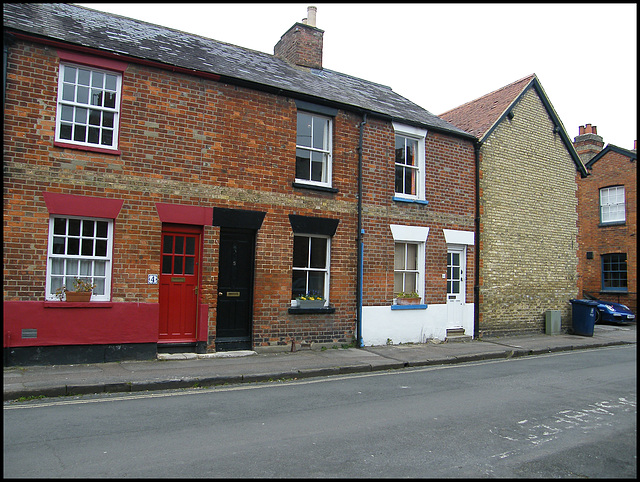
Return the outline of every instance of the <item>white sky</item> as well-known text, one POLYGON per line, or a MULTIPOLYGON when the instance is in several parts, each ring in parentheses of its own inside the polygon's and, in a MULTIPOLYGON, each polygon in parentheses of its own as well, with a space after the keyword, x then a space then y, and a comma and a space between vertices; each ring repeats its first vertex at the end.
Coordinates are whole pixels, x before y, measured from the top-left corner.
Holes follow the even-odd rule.
POLYGON ((387 4, 383 3, 329 4, 313 3, 220 4, 216 3, 154 4, 78 4, 91 8, 153 23, 271 54, 280 37, 295 23, 307 17, 307 5, 317 6, 316 26, 324 31, 323 67, 389 86, 399 94, 437 115, 491 92, 533 73, 537 76, 572 140, 578 133, 578 126, 588 124, 596 125, 605 142, 631 150, 637 137, 637 7, 636 3, 618 4, 573 3, 569 4, 387 4))

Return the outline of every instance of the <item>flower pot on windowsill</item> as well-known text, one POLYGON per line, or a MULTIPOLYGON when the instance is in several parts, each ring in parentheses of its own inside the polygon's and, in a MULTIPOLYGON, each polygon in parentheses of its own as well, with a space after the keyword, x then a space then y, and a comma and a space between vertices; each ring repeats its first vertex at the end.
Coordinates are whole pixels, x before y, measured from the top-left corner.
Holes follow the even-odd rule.
POLYGON ((92 291, 71 291, 65 290, 65 300, 68 302, 90 302, 92 294, 92 291))
POLYGON ((297 300, 298 304, 297 308, 306 309, 314 309, 323 308, 325 304, 325 300, 297 300))
POLYGON ((417 305, 421 303, 421 298, 415 297, 408 297, 400 298, 401 297, 397 298, 397 305, 417 305))

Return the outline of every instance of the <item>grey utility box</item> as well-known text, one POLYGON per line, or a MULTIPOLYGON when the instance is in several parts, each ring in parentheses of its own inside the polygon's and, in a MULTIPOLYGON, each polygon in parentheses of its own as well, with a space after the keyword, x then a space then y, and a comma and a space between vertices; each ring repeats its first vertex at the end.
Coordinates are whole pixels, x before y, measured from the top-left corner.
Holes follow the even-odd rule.
POLYGON ((545 333, 549 335, 555 335, 561 333, 561 314, 560 310, 547 310, 545 313, 545 333))

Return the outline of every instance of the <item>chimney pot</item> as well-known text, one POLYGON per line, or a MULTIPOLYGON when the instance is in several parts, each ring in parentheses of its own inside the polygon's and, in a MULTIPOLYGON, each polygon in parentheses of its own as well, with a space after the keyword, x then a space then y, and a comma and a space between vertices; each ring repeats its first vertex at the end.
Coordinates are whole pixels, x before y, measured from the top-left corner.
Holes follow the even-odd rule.
POLYGON ((316 26, 316 21, 317 7, 313 6, 309 6, 307 9, 307 24, 314 27, 316 26))

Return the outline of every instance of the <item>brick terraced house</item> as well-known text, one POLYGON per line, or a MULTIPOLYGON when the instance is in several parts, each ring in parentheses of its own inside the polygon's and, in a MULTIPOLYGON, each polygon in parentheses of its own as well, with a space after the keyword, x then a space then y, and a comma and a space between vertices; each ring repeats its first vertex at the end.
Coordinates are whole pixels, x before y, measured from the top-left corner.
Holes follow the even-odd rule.
POLYGON ((153 358, 158 351, 187 350, 283 349, 318 344, 372 344, 388 338, 398 342, 445 336, 449 327, 473 333, 473 272, 475 268, 474 214, 475 210, 474 136, 434 115, 382 85, 322 68, 322 30, 315 26, 315 10, 310 8, 308 21, 295 23, 282 37, 271 55, 143 22, 70 4, 4 4, 3 303, 5 364, 93 362, 153 358), (77 277, 95 285, 89 302, 70 302, 60 289, 72 290, 77 277), (408 307, 394 304, 399 292, 416 292, 420 304, 408 307), (297 299, 310 293, 322 298, 321 306, 307 307, 297 299))
POLYGON ((579 253, 578 260, 579 282, 581 297, 589 296, 604 300, 623 303, 637 313, 637 140, 632 151, 609 144, 605 148, 603 138, 597 134, 597 127, 588 124, 579 127, 579 135, 574 138, 574 145, 589 173, 589 177, 579 180, 578 188, 579 253))
POLYGON ((439 116, 479 139, 479 202, 478 253, 479 257, 477 317, 478 336, 532 333, 545 331, 545 313, 550 310, 559 311, 564 331, 571 325, 571 299, 578 296, 578 244, 577 183, 587 172, 538 78, 533 74, 439 116))

